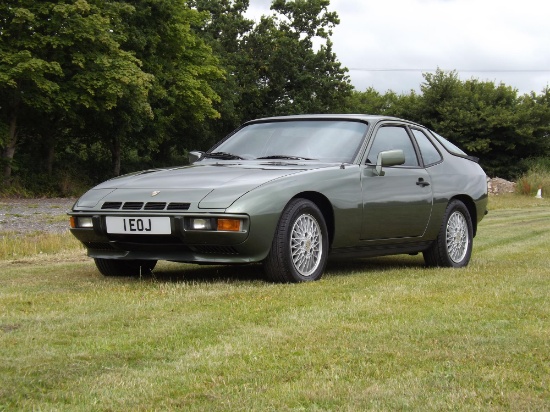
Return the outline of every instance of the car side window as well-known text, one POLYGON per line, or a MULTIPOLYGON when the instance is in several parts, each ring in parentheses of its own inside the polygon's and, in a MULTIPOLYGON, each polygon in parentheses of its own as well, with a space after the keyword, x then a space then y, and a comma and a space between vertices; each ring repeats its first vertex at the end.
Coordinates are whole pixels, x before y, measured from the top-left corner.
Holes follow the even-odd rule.
POLYGON ((394 150, 398 149, 403 150, 405 157, 405 161, 404 166, 419 166, 418 161, 414 147, 406 130, 404 127, 394 126, 382 126, 377 131, 367 157, 367 163, 372 164, 376 164, 378 154, 383 151, 394 150))
POLYGON ((441 154, 438 151, 433 144, 423 132, 417 129, 412 129, 413 134, 416 140, 420 150, 425 166, 432 165, 442 160, 441 154))

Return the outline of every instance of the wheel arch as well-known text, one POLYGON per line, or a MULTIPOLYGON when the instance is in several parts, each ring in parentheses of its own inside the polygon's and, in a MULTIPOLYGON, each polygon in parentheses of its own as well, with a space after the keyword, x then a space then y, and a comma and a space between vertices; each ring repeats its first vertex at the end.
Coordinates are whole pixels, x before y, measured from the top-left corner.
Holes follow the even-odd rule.
POLYGON ((465 205, 468 210, 470 214, 473 232, 473 237, 475 237, 477 232, 477 221, 478 223, 477 215, 477 211, 476 206, 474 200, 470 197, 466 195, 458 195, 451 198, 449 202, 455 199, 461 201, 465 205))
POLYGON ((329 245, 332 245, 334 239, 335 227, 334 211, 331 203, 326 196, 318 192, 308 191, 296 194, 292 199, 301 198, 306 199, 314 203, 320 210, 323 215, 328 231, 329 245))

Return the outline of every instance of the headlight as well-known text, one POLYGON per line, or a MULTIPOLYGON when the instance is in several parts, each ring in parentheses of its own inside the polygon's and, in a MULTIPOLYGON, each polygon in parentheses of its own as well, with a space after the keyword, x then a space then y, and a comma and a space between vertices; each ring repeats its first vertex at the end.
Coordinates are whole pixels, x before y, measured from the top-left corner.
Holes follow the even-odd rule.
POLYGON ((70 219, 70 227, 73 228, 93 228, 93 222, 92 217, 79 217, 71 216, 70 219))
POLYGON ((213 223, 213 219, 215 222, 215 219, 196 218, 192 218, 194 219, 191 219, 191 228, 194 230, 212 230, 214 226, 213 223))

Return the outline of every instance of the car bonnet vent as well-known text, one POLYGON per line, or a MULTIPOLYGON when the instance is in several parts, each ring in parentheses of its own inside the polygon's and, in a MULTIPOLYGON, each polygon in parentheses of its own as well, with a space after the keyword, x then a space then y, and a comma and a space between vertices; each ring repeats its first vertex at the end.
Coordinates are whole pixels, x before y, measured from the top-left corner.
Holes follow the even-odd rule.
POLYGON ((117 210, 121 208, 122 204, 122 202, 104 202, 101 208, 102 209, 106 209, 117 210))
POLYGON ((122 208, 124 210, 140 210, 143 206, 143 202, 125 202, 122 208))
POLYGON ((164 210, 165 206, 166 208, 166 203, 162 202, 149 202, 145 204, 144 210, 164 210))
POLYGON ((190 206, 190 203, 186 203, 175 202, 168 204, 167 210, 188 210, 190 206))

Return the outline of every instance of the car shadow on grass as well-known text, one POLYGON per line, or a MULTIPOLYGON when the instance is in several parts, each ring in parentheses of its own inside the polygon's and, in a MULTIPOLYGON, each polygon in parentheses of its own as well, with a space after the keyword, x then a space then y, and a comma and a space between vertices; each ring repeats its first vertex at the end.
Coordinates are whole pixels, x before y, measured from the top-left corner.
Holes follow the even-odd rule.
POLYGON ((183 282, 217 283, 222 282, 260 281, 265 280, 262 270, 261 264, 237 265, 199 265, 167 263, 162 263, 151 274, 143 278, 160 282, 174 283, 183 282))
MULTIPOLYGON (((171 283, 186 282, 216 283, 264 281, 269 282, 265 278, 261 264, 235 265, 204 265, 169 263, 162 263, 158 265, 151 275, 143 276, 142 280, 150 279, 154 281, 171 283)), ((324 276, 347 276, 361 273, 366 275, 400 269, 416 269, 425 267, 422 259, 415 256, 389 256, 387 257, 348 259, 329 260, 325 271, 324 276)))
POLYGON ((422 258, 417 256, 399 255, 378 257, 369 258, 340 259, 331 259, 328 263, 325 272, 325 276, 347 276, 359 273, 366 275, 390 271, 398 269, 416 269, 425 268, 424 262, 422 258))

